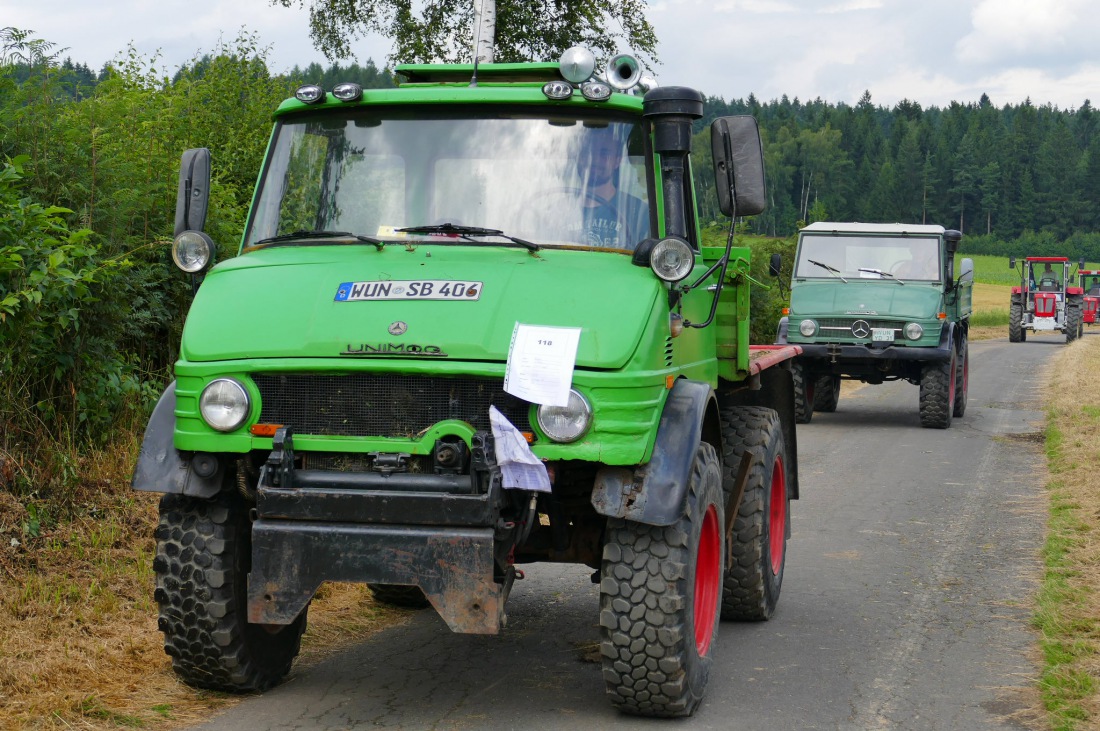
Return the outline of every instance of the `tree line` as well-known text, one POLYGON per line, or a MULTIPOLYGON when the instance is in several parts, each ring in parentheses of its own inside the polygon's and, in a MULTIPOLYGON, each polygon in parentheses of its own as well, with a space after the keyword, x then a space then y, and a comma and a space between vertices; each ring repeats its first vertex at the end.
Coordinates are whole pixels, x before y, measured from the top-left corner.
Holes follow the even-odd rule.
MULTIPOLYGON (((0 27, 0 374, 0 462, 44 442, 43 435, 64 435, 79 443, 100 443, 121 425, 139 428, 170 375, 192 289, 171 264, 169 254, 180 152, 191 147, 211 147, 215 163, 207 231, 221 247, 221 259, 235 254, 271 126, 271 112, 304 81, 331 87, 338 81, 354 80, 369 88, 393 85, 391 71, 373 64, 323 67, 318 64, 273 74, 264 48, 247 33, 178 69, 166 70, 160 59, 129 51, 97 72, 60 56, 52 44, 15 29, 0 27)), ((707 123, 718 115, 751 114, 762 124, 770 209, 742 224, 747 231, 789 238, 802 222, 825 219, 930 222, 965 230, 964 251, 1005 254, 1077 252, 1100 260, 1100 212, 1091 203, 1100 189, 1100 145, 1095 113, 1087 102, 1074 111, 1026 104, 996 109, 987 100, 940 109, 904 102, 890 109, 875 106, 867 94, 856 107, 815 102, 707 99, 693 154, 703 223, 721 222, 713 190, 707 123)))
MULTIPOLYGON (((984 93, 976 103, 953 102, 944 109, 904 100, 890 108, 875 105, 867 91, 856 105, 782 98, 763 103, 751 95, 744 99, 707 98, 700 134, 714 117, 745 113, 758 119, 764 139, 769 208, 748 223, 754 232, 771 236, 789 236, 802 224, 818 220, 918 223, 938 224, 964 231, 964 249, 973 253, 1008 254, 1062 254, 1100 259, 1100 152, 1100 117, 1087 98, 1078 108, 1064 110, 1050 104, 1035 106, 1030 100, 997 108, 984 93)), ((704 217, 717 218, 716 201, 710 191, 704 191, 704 217)))

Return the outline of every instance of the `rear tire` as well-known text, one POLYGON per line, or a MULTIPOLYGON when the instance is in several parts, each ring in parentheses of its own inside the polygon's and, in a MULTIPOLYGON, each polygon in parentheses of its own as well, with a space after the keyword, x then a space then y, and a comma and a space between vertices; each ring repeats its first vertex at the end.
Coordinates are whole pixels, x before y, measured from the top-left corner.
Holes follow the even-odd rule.
POLYGON ((807 379, 804 369, 801 364, 794 362, 791 367, 791 371, 793 383, 795 411, 795 421, 800 424, 809 423, 812 419, 814 408, 815 379, 807 379))
POLYGON ((969 364, 968 349, 968 336, 964 331, 959 345, 955 381, 955 395, 953 413, 953 417, 962 417, 965 413, 968 395, 969 364))
POLYGON ((1023 342, 1026 336, 1022 324, 1023 311, 1022 310, 1022 305, 1014 303, 1010 305, 1009 326, 1009 341, 1014 343, 1019 342, 1023 342))
POLYGON ((418 586, 376 584, 366 584, 374 599, 380 603, 401 608, 419 609, 427 607, 431 604, 418 586))
POLYGON ((919 409, 921 426, 927 428, 938 428, 945 429, 950 427, 954 410, 957 358, 953 347, 948 361, 929 363, 923 366, 920 383, 919 409))
POLYGON ((831 413, 836 411, 840 396, 841 380, 839 375, 825 375, 816 380, 814 395, 814 410, 827 413, 831 413))
POLYGON ((787 537, 789 530, 789 503, 785 463, 785 445, 779 416, 773 409, 754 406, 731 406, 722 410, 723 456, 723 487, 728 501, 732 494, 742 456, 747 452, 752 455, 748 476, 731 535, 731 560, 723 580, 722 618, 728 620, 756 621, 769 619, 776 609, 783 580, 787 537))
POLYGON ((612 703, 625 713, 644 716, 675 717, 692 715, 702 699, 709 675, 717 632, 725 547, 724 532, 725 523, 721 473, 714 447, 702 442, 697 449, 688 487, 685 514, 670 526, 652 526, 613 517, 608 522, 601 569, 600 612, 602 671, 612 703))
POLYGON ((233 489, 228 489, 209 500, 174 494, 165 495, 160 502, 160 517, 156 532, 156 556, 152 565, 156 578, 155 598, 159 606, 158 626, 165 636, 164 650, 172 659, 173 668, 183 681, 194 687, 229 692, 263 691, 279 683, 288 672, 300 648, 300 640, 306 626, 306 610, 288 626, 263 626, 247 622, 247 579, 251 563, 251 523, 248 516, 250 505, 233 489))

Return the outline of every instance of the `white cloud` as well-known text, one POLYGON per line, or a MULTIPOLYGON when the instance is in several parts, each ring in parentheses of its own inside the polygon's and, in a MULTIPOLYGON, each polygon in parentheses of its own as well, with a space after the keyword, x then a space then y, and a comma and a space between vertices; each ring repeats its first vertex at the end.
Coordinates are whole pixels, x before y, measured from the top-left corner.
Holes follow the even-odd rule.
POLYGON ((1083 53, 1091 54, 1100 25, 1100 19, 1091 0, 981 0, 974 8, 971 17, 973 30, 957 42, 957 54, 960 61, 981 64, 991 64, 1025 60, 1035 57, 1074 58, 1083 53))

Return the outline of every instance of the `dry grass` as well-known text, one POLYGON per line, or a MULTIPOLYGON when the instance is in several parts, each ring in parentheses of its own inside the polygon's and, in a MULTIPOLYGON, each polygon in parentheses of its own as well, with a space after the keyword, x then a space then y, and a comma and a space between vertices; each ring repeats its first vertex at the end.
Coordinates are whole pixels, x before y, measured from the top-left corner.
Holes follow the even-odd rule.
MULTIPOLYGON (((135 728, 168 729, 198 723, 215 710, 238 701, 234 696, 193 690, 175 679, 157 627, 151 564, 158 495, 134 493, 129 487, 129 475, 136 456, 136 439, 118 448, 104 451, 96 461, 81 463, 82 486, 71 499, 84 513, 75 519, 52 522, 49 515, 40 515, 41 525, 34 536, 28 511, 11 494, 0 489, 0 729, 102 729, 135 728)), ((331 651, 402 620, 409 614, 375 605, 364 586, 325 586, 314 603, 299 665, 309 665, 331 651)))
POLYGON ((1047 446, 1051 476, 1049 491, 1051 506, 1050 530, 1045 550, 1046 570, 1035 621, 1042 634, 1041 647, 1046 663, 1040 686, 1055 729, 1100 728, 1100 590, 1100 482, 1097 478, 1097 467, 1100 463, 1100 392, 1090 386, 1095 383, 1096 364, 1100 362, 1100 337, 1086 337, 1070 344, 1057 355, 1048 392, 1047 446))

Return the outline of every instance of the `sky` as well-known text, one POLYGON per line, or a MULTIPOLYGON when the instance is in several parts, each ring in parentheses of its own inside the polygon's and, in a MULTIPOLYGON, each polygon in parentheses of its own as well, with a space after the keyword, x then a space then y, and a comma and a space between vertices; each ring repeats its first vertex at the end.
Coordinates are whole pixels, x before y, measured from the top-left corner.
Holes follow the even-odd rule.
MULTIPOLYGON (((1095 0, 722 0, 647 0, 647 16, 658 36, 658 61, 650 69, 660 84, 689 86, 728 100, 755 95, 762 103, 783 97, 855 104, 867 90, 875 105, 891 107, 904 98, 925 107, 977 102, 984 92, 996 107, 1025 101, 1075 110, 1087 99, 1100 105, 1100 13, 1091 8, 1095 0)), ((123 56, 131 45, 145 59, 158 55, 160 65, 170 73, 195 56, 213 52, 245 31, 268 49, 268 67, 277 72, 314 62, 329 63, 309 39, 307 10, 274 6, 267 0, 115 0, 94 4, 83 0, 0 0, 0 26, 32 31, 76 61, 97 71, 108 61, 123 56)), ((370 37, 354 42, 355 61, 384 66, 392 49, 388 38, 370 37)))

